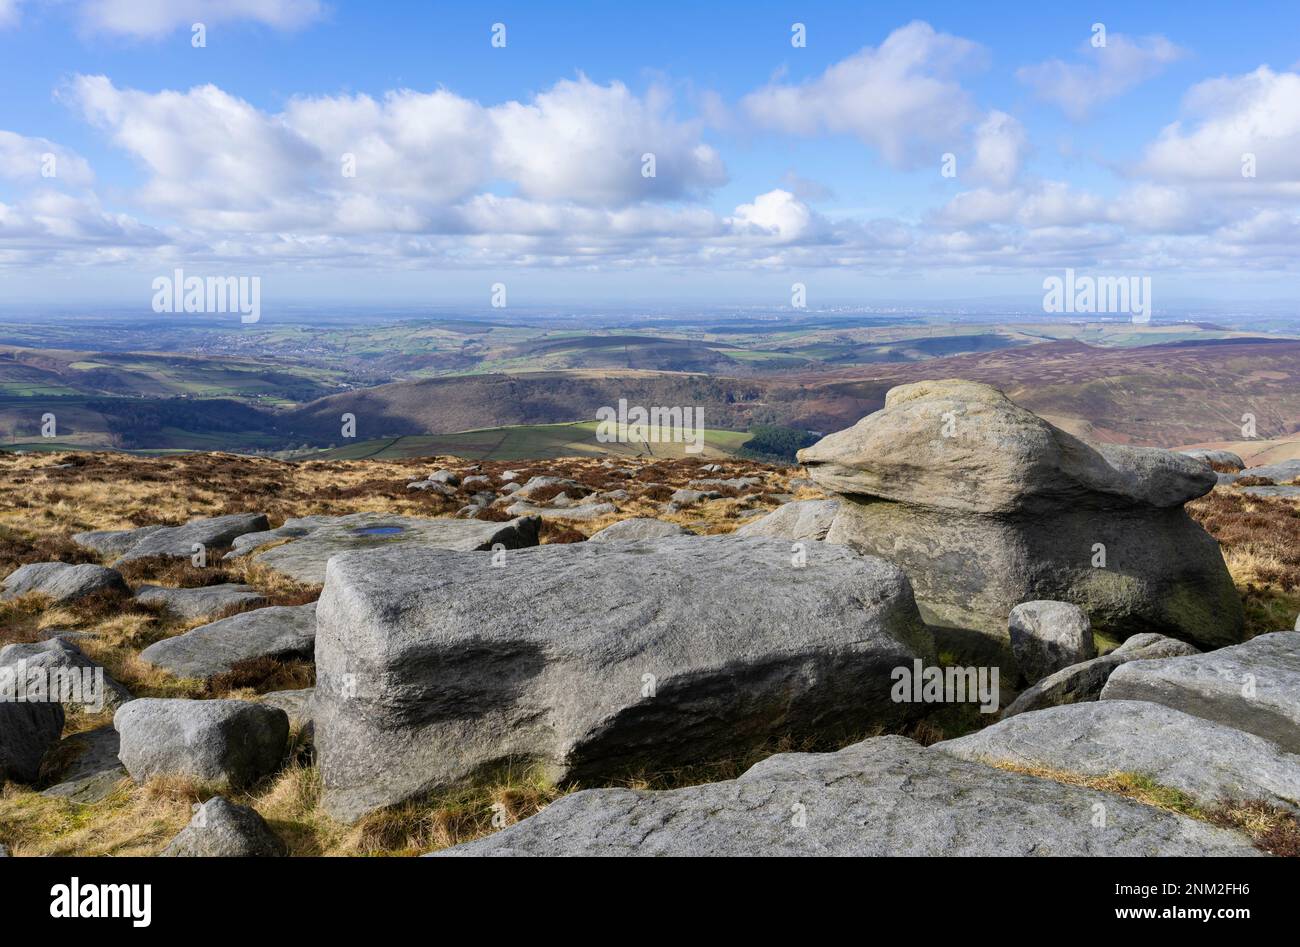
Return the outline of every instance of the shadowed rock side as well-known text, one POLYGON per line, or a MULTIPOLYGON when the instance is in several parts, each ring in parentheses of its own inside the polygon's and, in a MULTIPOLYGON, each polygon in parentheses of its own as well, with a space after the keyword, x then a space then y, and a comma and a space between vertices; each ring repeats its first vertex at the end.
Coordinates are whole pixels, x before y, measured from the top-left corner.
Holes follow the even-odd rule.
POLYGON ((735 856, 850 855, 869 856, 1055 856, 1258 855, 1244 836, 1109 794, 994 769, 922 747, 903 737, 879 737, 827 754, 779 754, 761 762, 735 780, 660 792, 597 788, 565 796, 538 814, 485 838, 436 855, 735 856), (1105 826, 1095 825, 1095 806, 1105 806, 1105 826))
POLYGON ((731 757, 777 737, 835 739, 873 726, 903 723, 916 707, 890 701, 890 671, 932 651, 905 576, 891 564, 827 544, 809 543, 806 568, 795 566, 785 541, 719 536, 602 544, 551 545, 510 552, 501 568, 483 555, 411 548, 341 555, 331 560, 317 613, 315 735, 328 812, 347 820, 436 788, 465 782, 488 768, 511 761, 537 762, 551 778, 596 778, 731 757))
POLYGON ((1184 513, 1182 504, 1213 489, 1216 474, 1198 460, 1155 448, 1088 445, 1018 406, 991 386, 956 380, 919 382, 890 390, 883 409, 799 452, 816 484, 845 500, 826 538, 896 562, 909 574, 926 621, 1005 638, 1007 615, 1016 604, 1035 599, 1067 600, 1083 608, 1096 628, 1122 638, 1138 632, 1157 632, 1212 647, 1238 642, 1245 616, 1216 542, 1184 513))

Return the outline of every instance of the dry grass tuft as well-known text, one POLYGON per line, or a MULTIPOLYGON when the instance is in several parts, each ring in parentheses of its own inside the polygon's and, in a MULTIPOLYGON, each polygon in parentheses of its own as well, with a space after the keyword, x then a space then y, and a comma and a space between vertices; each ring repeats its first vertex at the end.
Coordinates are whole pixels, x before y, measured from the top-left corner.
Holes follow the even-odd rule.
POLYGON ((1293 627, 1300 612, 1300 505, 1291 500, 1242 494, 1229 489, 1219 488, 1187 505, 1188 513, 1219 541, 1228 568, 1241 595, 1246 613, 1246 637, 1293 627))
POLYGON ((1221 804, 1209 813, 1209 820, 1214 824, 1244 832, 1249 836, 1256 847, 1273 855, 1284 857, 1300 857, 1300 822, 1293 813, 1278 808, 1260 800, 1221 804))
POLYGON ((315 686, 315 667, 313 662, 300 659, 281 659, 262 657, 236 663, 229 672, 217 675, 208 681, 207 692, 210 697, 248 696, 284 690, 297 690, 315 686))
POLYGON ((1161 785, 1146 775, 1128 772, 1117 772, 1097 777, 1043 767, 1024 765, 989 759, 985 764, 1007 771, 1120 795, 1141 803, 1246 834, 1257 848, 1275 855, 1300 856, 1300 824, 1294 814, 1261 801, 1221 801, 1208 807, 1179 790, 1161 785))
POLYGON ((539 534, 539 544, 567 544, 583 542, 589 537, 572 526, 559 522, 543 519, 539 534))

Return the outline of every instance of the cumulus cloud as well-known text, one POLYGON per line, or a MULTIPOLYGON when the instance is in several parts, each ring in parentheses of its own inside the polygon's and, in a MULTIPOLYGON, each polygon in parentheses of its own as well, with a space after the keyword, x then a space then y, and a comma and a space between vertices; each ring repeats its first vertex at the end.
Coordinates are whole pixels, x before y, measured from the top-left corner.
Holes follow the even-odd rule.
POLYGON ((1097 105, 1115 98, 1162 72, 1165 67, 1185 55, 1185 51, 1163 36, 1132 38, 1119 34, 1110 34, 1104 47, 1094 47, 1085 41, 1081 48, 1080 61, 1069 63, 1056 59, 1017 69, 1017 79, 1034 89, 1039 99, 1058 106, 1073 120, 1083 120, 1097 105))
POLYGON ((155 229, 141 223, 129 215, 106 212, 94 195, 71 195, 60 191, 40 190, 13 204, 0 203, 0 246, 57 254, 91 245, 109 246, 119 253, 123 248, 153 246, 168 242, 168 238, 155 229))
POLYGON ((46 139, 26 137, 0 129, 0 178, 23 183, 44 183, 48 185, 63 183, 73 187, 88 186, 94 178, 88 163, 81 156, 46 139))
POLYGON ((1004 112, 992 110, 975 129, 973 148, 972 174, 977 179, 1003 187, 1010 185, 1018 175, 1027 143, 1027 138, 1024 128, 1018 120, 1004 112))
POLYGON ((820 77, 799 84, 773 83, 745 97, 741 108, 758 127, 794 134, 851 134, 879 151, 892 166, 912 167, 937 161, 938 153, 957 150, 957 143, 965 139, 965 127, 979 114, 955 75, 980 63, 983 57, 979 44, 938 31, 919 20, 892 32, 879 47, 868 47, 828 68, 820 77))
POLYGON ((759 235, 783 243, 792 243, 813 235, 821 227, 809 207, 800 201, 791 192, 781 189, 777 189, 757 196, 752 203, 743 204, 737 207, 729 222, 738 232, 759 235))
POLYGON ((488 111, 496 133, 494 157, 498 173, 516 182, 524 195, 545 200, 564 199, 596 204, 618 204, 640 199, 668 199, 686 197, 726 182, 722 161, 712 147, 700 141, 701 126, 694 122, 678 122, 669 115, 670 100, 655 88, 643 99, 636 97, 619 81, 604 87, 583 79, 560 82, 528 103, 510 102, 488 111), (654 155, 655 174, 651 177, 642 173, 644 155, 654 155))
MULTIPOLYGON (((78 11, 81 21, 89 30, 138 38, 156 38, 199 22, 209 26, 225 22, 248 21, 284 30, 299 29, 319 19, 323 13, 323 7, 319 0, 83 0, 78 11)), ((6 0, 0 0, 1 13, 6 0)))
POLYGON ((1222 209, 1197 200, 1184 189, 1157 185, 1145 182, 1129 186, 1113 195, 1105 196, 1058 181, 1040 181, 1029 185, 1007 190, 979 188, 958 194, 932 216, 932 221, 939 227, 966 228, 997 224, 1010 225, 1036 230, 1113 225, 1131 232, 1172 234, 1202 231, 1225 219, 1222 209))
POLYGON ((1146 150, 1139 170, 1162 179, 1219 184, 1247 193, 1271 192, 1300 196, 1300 73, 1276 72, 1263 65, 1249 74, 1212 79, 1192 87, 1184 103, 1190 121, 1170 123, 1146 150), (1243 177, 1243 161, 1246 155, 1254 155, 1255 180, 1243 177))
MULTIPOLYGON (((143 175, 135 188, 115 187, 111 196, 138 218, 100 204, 90 166, 75 153, 47 140, 0 132, 0 178, 20 192, 0 206, 0 265, 87 264, 128 260, 218 260, 255 266, 323 264, 372 268, 705 266, 711 268, 836 268, 882 273, 941 268, 1019 271, 1061 266, 1164 269, 1187 265, 1295 268, 1300 262, 1300 222, 1293 201, 1217 193, 1206 183, 1228 157, 1236 170, 1247 140, 1259 156, 1261 179, 1238 188, 1296 180, 1296 75, 1267 71, 1204 83, 1187 96, 1188 118, 1165 129, 1144 155, 1144 168, 1104 194, 1065 182, 1033 180, 1023 169, 1029 138, 1017 118, 998 110, 981 110, 967 100, 934 51, 953 40, 915 23, 807 84, 782 87, 797 97, 836 96, 850 85, 836 70, 848 63, 872 76, 913 74, 902 63, 928 63, 918 91, 891 106, 922 130, 871 131, 883 150, 906 164, 915 147, 932 169, 943 150, 959 153, 962 191, 932 212, 866 219, 808 205, 829 193, 791 168, 764 192, 717 203, 727 172, 700 121, 678 119, 670 96, 658 87, 638 95, 621 83, 565 79, 524 100, 484 105, 447 90, 291 97, 279 110, 261 108, 214 85, 154 92, 121 87, 102 76, 76 76, 59 93, 113 144, 135 159, 143 175), (934 82, 965 104, 935 100, 954 137, 918 145, 937 125, 922 108, 934 82), (39 177, 40 157, 57 155, 59 178, 39 177), (642 175, 646 153, 655 155, 655 176, 642 175)), ((809 134, 830 132, 828 113, 814 109, 809 134)), ((972 58, 979 52, 956 40, 952 51, 972 58)))
POLYGON ((528 101, 485 107, 447 91, 395 91, 378 100, 365 95, 296 98, 279 114, 266 113, 212 85, 157 93, 120 89, 104 76, 80 76, 63 94, 151 173, 139 197, 151 205, 180 215, 193 227, 262 231, 305 226, 344 231, 440 229, 458 216, 450 208, 499 179, 513 184, 519 197, 605 208, 692 197, 726 181, 725 169, 697 123, 674 120, 667 97, 655 91, 640 99, 619 82, 601 86, 584 78, 563 81, 528 101), (644 173, 646 155, 653 155, 653 174, 644 173))

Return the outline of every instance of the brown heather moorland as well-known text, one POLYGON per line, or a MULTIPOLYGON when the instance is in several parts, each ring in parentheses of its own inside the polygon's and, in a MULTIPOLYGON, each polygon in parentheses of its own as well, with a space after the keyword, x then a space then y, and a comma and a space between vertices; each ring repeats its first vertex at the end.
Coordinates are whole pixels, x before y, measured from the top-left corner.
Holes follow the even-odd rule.
MULTIPOLYGON (((722 471, 700 472, 705 460, 619 460, 613 463, 587 458, 531 463, 469 462, 447 457, 386 461, 284 461, 224 454, 190 454, 156 458, 97 454, 0 454, 0 575, 30 561, 99 562, 69 538, 75 531, 180 523, 195 517, 250 511, 266 512, 274 526, 291 516, 377 511, 412 516, 453 516, 466 500, 406 489, 406 484, 440 468, 478 472, 499 483, 504 472, 573 478, 594 490, 628 492, 617 514, 592 522, 544 527, 542 542, 575 542, 623 517, 652 516, 681 523, 701 533, 730 533, 738 523, 791 498, 818 497, 818 492, 790 483, 801 471, 738 460, 720 461, 722 471), (672 491, 699 477, 729 477, 762 476, 762 486, 731 491, 694 509, 667 514, 661 507, 672 491)), ((551 787, 530 771, 504 772, 488 785, 411 802, 373 814, 352 827, 335 822, 320 809, 320 780, 309 743, 295 732, 293 752, 281 771, 233 799, 257 808, 296 855, 411 855, 488 835, 495 804, 510 823, 538 811, 575 786, 551 787)), ((143 647, 202 623, 180 621, 128 599, 94 598, 56 609, 30 597, 0 603, 0 643, 31 641, 60 628, 92 633, 77 644, 138 696, 231 697, 250 699, 270 691, 312 686, 315 674, 310 662, 262 659, 206 682, 176 679, 138 660, 143 647)), ((82 806, 10 784, 0 794, 0 834, 19 855, 156 854, 189 819, 191 803, 211 797, 213 789, 184 780, 154 779, 139 787, 126 780, 100 804, 82 806)), ((1300 502, 1253 497, 1226 486, 1189 505, 1189 513, 1221 542, 1226 561, 1247 606, 1249 635, 1290 627, 1300 606, 1300 502)), ((1117 774, 1089 784, 1218 824, 1237 826, 1276 854, 1295 854, 1299 835, 1294 818, 1261 805, 1202 811, 1131 774, 1117 774)), ((279 605, 314 601, 320 588, 298 585, 244 560, 222 561, 217 550, 206 570, 162 559, 143 559, 122 568, 127 582, 183 586, 246 581, 279 605)), ((734 777, 766 753, 667 773, 628 774, 627 786, 663 788, 734 777)), ((928 745, 987 721, 924 721, 910 735, 928 745)), ((66 735, 83 732, 112 722, 107 714, 69 714, 66 735)), ((55 752, 45 766, 52 781, 63 759, 55 752)), ((780 745, 767 751, 829 748, 780 745)), ((1066 782, 1068 775, 1039 773, 1066 782)))

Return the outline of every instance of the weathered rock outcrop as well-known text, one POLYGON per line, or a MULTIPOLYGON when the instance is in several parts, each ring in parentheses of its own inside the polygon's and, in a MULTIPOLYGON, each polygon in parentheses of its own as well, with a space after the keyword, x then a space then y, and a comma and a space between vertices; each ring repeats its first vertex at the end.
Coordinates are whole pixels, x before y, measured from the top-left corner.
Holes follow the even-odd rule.
POLYGON ((1209 466, 1216 466, 1222 468, 1229 468, 1235 472, 1240 472, 1246 467, 1240 455, 1226 450, 1198 449, 1180 451, 1184 455, 1197 460, 1209 466))
POLYGON ((115 570, 92 564, 73 565, 61 562, 42 562, 20 566, 0 583, 0 598, 11 599, 27 594, 39 594, 47 597, 55 604, 67 603, 95 593, 110 592, 126 597, 132 593, 120 574, 115 570))
POLYGON ((247 513, 195 519, 183 525, 172 527, 148 526, 132 530, 114 531, 97 531, 75 534, 71 537, 77 543, 105 554, 119 555, 119 562, 154 556, 177 558, 188 558, 193 556, 195 544, 211 549, 230 545, 236 537, 249 532, 268 529, 269 525, 264 514, 247 513))
POLYGON ((163 525, 150 525, 133 529, 117 530, 101 530, 77 533, 71 537, 77 544, 106 556, 120 556, 126 552, 134 545, 150 534, 169 528, 163 525))
POLYGON ((241 700, 204 700, 141 698, 126 704, 117 711, 113 720, 121 740, 120 759, 135 782, 143 782, 154 776, 189 776, 211 784, 237 789, 250 785, 277 768, 285 753, 289 729, 288 717, 281 709, 241 700))
POLYGON ((1032 684, 1057 671, 1096 657, 1096 651, 1088 617, 1079 607, 1069 603, 1048 601, 1034 601, 1018 604, 1011 612, 1008 625, 1012 649, 1023 678, 1032 684))
POLYGON ((1087 611, 1094 628, 1122 637, 1149 630, 1215 647, 1240 641, 1244 621, 1242 607, 1215 540, 1185 514, 1182 504, 1213 489, 1217 477, 1203 463, 1165 450, 1085 443, 1019 407, 988 385, 947 379, 892 388, 882 410, 798 453, 817 485, 845 498, 827 539, 894 560, 909 574, 924 615, 934 624, 974 629, 1005 638, 1005 618, 1014 605, 1031 599, 1071 601, 1087 611))
POLYGON ((239 662, 259 658, 310 657, 314 651, 316 620, 316 603, 300 606, 272 606, 243 613, 202 626, 180 635, 158 641, 141 651, 140 658, 178 677, 205 678, 228 672, 239 662))
POLYGON ((1044 768, 1097 777, 1117 772, 1135 773, 1150 777, 1158 784, 1181 790, 1207 806, 1223 800, 1243 801, 1261 799, 1274 805, 1295 810, 1300 804, 1300 756, 1283 751, 1272 741, 1147 701, 1106 700, 1056 707, 1013 717, 965 737, 938 743, 932 747, 968 760, 1044 768))
POLYGON ((20 668, 26 675, 37 669, 44 675, 45 696, 63 704, 66 710, 86 710, 92 713, 115 708, 132 699, 129 691, 106 673, 102 666, 91 660, 75 643, 61 636, 39 642, 10 644, 0 649, 0 675, 10 672, 17 676, 20 668))
POLYGON ((1295 458, 1271 464, 1247 468, 1240 472, 1242 477, 1258 477, 1273 480, 1276 484, 1283 485, 1300 479, 1300 458, 1295 458))
POLYGON ((308 584, 321 584, 324 580, 326 562, 334 555, 345 552, 400 546, 407 549, 432 548, 466 551, 487 550, 498 544, 510 549, 537 545, 540 520, 526 516, 506 522, 485 522, 448 519, 426 519, 370 513, 357 513, 340 516, 311 516, 289 519, 279 528, 245 536, 238 539, 228 557, 252 554, 255 561, 296 581, 308 584), (292 541, 257 552, 264 547, 287 539, 292 541))
POLYGON ((622 520, 596 532, 589 538, 588 542, 624 542, 650 540, 655 540, 673 536, 688 536, 695 535, 680 525, 650 518, 632 518, 622 520))
POLYGON ((499 567, 483 556, 428 550, 388 550, 333 558, 318 607, 316 737, 327 810, 346 820, 440 787, 463 783, 505 761, 535 762, 553 777, 593 778, 639 768, 664 768, 737 753, 779 735, 818 736, 906 720, 917 708, 890 701, 891 671, 932 650, 905 577, 896 567, 841 547, 810 543, 806 567, 796 567, 786 542, 727 536, 666 539, 634 544, 561 544, 511 552, 499 567))
POLYGON ((995 769, 922 747, 902 737, 879 737, 828 754, 780 754, 766 759, 735 780, 660 792, 608 789, 587 790, 561 798, 540 813, 484 839, 437 853, 450 856, 633 856, 1046 856, 1258 855, 1244 836, 1109 794, 995 769), (1096 806, 1105 806, 1105 826, 1095 825, 1096 806))
POLYGON ((1281 631, 1262 635, 1242 644, 1194 656, 1132 662, 1114 670, 1101 694, 1101 700, 1142 700, 1154 702, 1272 740, 1289 753, 1300 753, 1300 632, 1281 631))
POLYGON ((141 586, 136 593, 137 600, 144 603, 157 604, 174 614, 187 620, 206 618, 236 608, 251 608, 266 604, 266 597, 251 586, 237 583, 225 583, 216 585, 191 588, 173 588, 149 585, 141 586))
POLYGON ((286 855, 285 845, 273 832, 261 816, 252 808, 232 803, 220 796, 216 796, 194 807, 194 815, 189 823, 168 845, 159 855, 166 857, 276 857, 286 855))
POLYGON ((1151 633, 1143 633, 1130 638, 1114 651, 1068 667, 1047 676, 1020 694, 1001 714, 1004 719, 1029 711, 1069 704, 1099 700, 1103 689, 1112 672, 1129 661, 1156 659, 1200 653, 1195 647, 1182 641, 1151 633))
POLYGON ((794 541, 809 540, 825 540, 840 506, 840 502, 836 500, 804 500, 786 503, 766 515, 747 523, 736 530, 736 535, 757 536, 766 536, 794 541))
POLYGON ((562 507, 541 506, 524 501, 511 503, 506 509, 507 514, 518 517, 533 517, 566 521, 590 521, 615 514, 618 509, 611 503, 588 503, 562 507))

